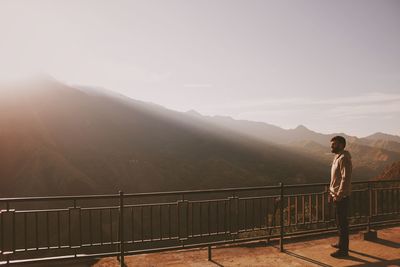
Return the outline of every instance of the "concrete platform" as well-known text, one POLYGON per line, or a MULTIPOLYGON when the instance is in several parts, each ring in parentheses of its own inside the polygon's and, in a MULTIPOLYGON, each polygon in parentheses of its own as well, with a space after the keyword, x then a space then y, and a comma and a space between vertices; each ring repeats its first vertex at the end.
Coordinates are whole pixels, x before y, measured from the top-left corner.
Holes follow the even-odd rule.
MULTIPOLYGON (((227 247, 221 247, 213 248, 212 253, 213 262, 208 261, 207 254, 207 249, 198 249, 138 255, 126 257, 126 265, 130 267, 135 266, 190 266, 194 267, 237 266, 326 266, 400 266, 400 227, 391 227, 393 228, 382 229, 378 231, 378 239, 373 241, 362 240, 359 234, 352 234, 350 238, 350 250, 349 257, 342 259, 332 258, 329 254, 336 250, 329 245, 336 242, 337 237, 324 237, 303 239, 284 244, 286 252, 280 253, 276 246, 265 246, 265 242, 251 243, 227 247)), ((92 265, 96 267, 115 267, 119 266, 119 262, 114 258, 104 258, 92 265)))

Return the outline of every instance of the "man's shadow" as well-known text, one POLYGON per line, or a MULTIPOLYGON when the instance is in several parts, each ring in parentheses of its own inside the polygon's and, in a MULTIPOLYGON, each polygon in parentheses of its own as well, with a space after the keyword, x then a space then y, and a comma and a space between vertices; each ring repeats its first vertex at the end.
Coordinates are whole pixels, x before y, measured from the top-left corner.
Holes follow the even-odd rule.
POLYGON ((369 241, 375 243, 376 243, 390 247, 395 248, 400 248, 400 243, 394 242, 392 241, 379 238, 369 241))
MULTIPOLYGON (((285 253, 289 255, 297 258, 314 264, 318 266, 325 267, 333 267, 333 266, 316 260, 305 256, 300 255, 290 251, 284 251, 285 253)), ((341 259, 355 261, 365 264, 371 263, 369 262, 360 258, 349 255, 349 256, 344 257, 341 259)))
POLYGON ((209 261, 220 267, 225 267, 223 265, 213 260, 211 260, 209 261))

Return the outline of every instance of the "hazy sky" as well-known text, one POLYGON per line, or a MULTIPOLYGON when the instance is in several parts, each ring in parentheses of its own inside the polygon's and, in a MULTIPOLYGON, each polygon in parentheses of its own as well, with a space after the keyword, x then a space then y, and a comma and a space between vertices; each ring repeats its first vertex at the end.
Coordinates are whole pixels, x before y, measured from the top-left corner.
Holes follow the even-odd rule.
POLYGON ((44 72, 66 83, 99 86, 114 90, 136 99, 153 102, 180 111, 194 109, 205 115, 227 115, 235 118, 268 122, 286 128, 295 128, 299 123, 319 132, 342 132, 363 136, 379 131, 400 135, 400 1, 375 0, 344 1, 287 1, 181 0, 138 1, 96 0, 48 0, 0 0, 0 80, 19 78, 39 72, 44 72))

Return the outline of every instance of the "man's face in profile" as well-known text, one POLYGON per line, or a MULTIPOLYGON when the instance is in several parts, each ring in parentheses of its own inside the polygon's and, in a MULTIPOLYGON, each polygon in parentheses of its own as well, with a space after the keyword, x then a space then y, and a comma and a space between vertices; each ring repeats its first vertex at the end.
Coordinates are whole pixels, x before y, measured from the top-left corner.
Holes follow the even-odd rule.
POLYGON ((331 152, 334 153, 338 153, 342 151, 343 149, 343 144, 342 144, 336 140, 332 140, 334 141, 331 141, 331 152))

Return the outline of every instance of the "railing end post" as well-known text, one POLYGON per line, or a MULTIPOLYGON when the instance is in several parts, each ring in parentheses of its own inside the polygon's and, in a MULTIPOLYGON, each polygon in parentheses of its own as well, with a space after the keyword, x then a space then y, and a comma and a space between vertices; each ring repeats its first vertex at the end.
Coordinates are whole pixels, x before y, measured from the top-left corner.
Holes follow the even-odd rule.
POLYGON ((284 250, 283 244, 284 232, 284 186, 283 182, 281 182, 279 183, 280 187, 280 224, 280 252, 283 252, 284 250))
POLYGON ((119 256, 120 266, 123 267, 125 266, 124 259, 124 216, 124 211, 123 213, 124 205, 124 194, 122 190, 120 190, 119 193, 119 200, 120 204, 119 211, 119 217, 120 223, 119 221, 120 228, 119 235, 120 243, 119 241, 120 254, 119 256))

